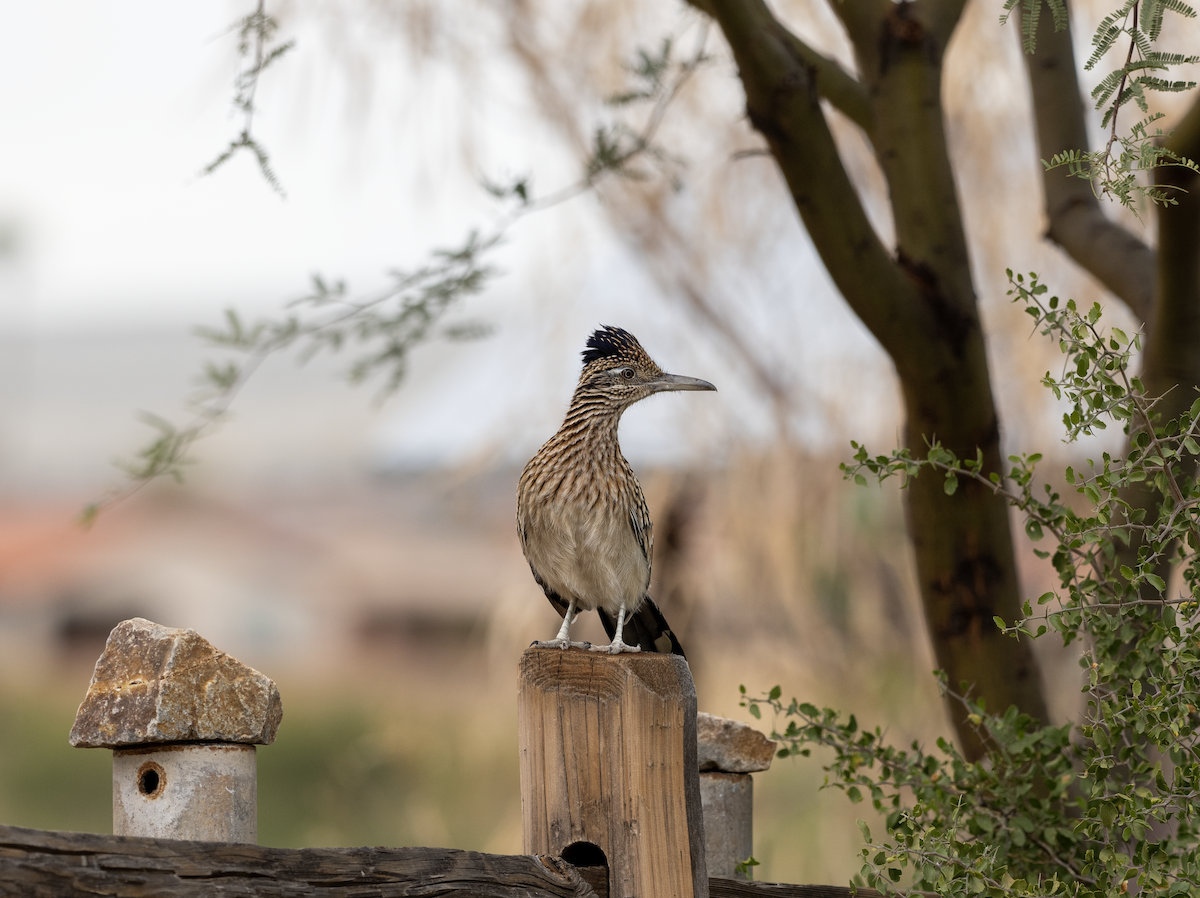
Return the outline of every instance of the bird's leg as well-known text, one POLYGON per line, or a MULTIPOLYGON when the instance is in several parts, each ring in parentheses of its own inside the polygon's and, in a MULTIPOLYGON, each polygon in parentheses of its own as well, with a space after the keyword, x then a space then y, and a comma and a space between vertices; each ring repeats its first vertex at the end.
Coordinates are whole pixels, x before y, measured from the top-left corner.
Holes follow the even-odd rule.
POLYGON ((626 608, 623 602, 620 607, 613 638, 609 646, 592 646, 590 650, 606 652, 610 654, 617 654, 625 652, 641 652, 640 646, 625 644, 622 638, 623 628, 626 615, 626 608))
POLYGON ((569 644, 569 628, 576 610, 576 599, 571 599, 560 629, 554 641, 562 642, 564 645, 569 644))
POLYGON ((569 640, 569 627, 577 615, 576 600, 572 598, 569 603, 567 612, 564 616, 562 625, 556 637, 548 641, 538 643, 539 647, 557 647, 565 650, 570 646, 583 647, 590 647, 590 644, 581 642, 573 643, 569 640))

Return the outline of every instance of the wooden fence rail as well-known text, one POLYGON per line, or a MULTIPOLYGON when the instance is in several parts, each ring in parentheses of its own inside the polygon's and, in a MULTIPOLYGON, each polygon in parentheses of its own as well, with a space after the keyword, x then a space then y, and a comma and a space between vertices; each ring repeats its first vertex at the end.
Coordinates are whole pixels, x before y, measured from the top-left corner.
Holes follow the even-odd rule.
MULTIPOLYGON (((51 898, 124 898, 128 896, 168 898, 448 898, 608 898, 606 871, 602 868, 576 868, 558 858, 499 855, 440 848, 348 848, 282 849, 243 844, 156 839, 39 830, 0 825, 0 896, 51 898)), ((849 888, 758 883, 712 878, 708 883, 711 898, 850 898, 849 888)), ((857 891, 864 898, 880 894, 869 890, 857 891)))

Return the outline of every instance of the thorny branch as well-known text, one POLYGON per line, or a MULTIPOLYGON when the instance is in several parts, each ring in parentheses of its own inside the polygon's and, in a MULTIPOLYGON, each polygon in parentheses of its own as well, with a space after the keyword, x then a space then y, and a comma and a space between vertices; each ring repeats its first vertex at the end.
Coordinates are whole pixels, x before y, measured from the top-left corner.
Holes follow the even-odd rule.
POLYGON ((1111 169, 1112 149, 1117 140, 1117 122, 1120 109, 1123 100, 1130 67, 1136 47, 1135 34, 1137 30, 1139 3, 1135 1, 1132 7, 1132 26, 1129 46, 1119 85, 1117 89, 1110 114, 1111 120, 1110 136, 1106 145, 1104 163, 1108 180, 1112 179, 1111 169))

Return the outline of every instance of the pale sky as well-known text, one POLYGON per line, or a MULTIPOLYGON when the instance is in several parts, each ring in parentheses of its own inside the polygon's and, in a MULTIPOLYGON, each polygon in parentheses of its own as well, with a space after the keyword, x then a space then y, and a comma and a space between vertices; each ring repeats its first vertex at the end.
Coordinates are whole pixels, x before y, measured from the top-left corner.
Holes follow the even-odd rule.
MULTIPOLYGON (((86 469, 86 482, 109 476, 108 459, 135 450, 146 432, 133 416, 148 409, 183 422, 182 401, 203 350, 186 336, 193 325, 215 322, 226 305, 267 314, 306 291, 311 273, 346 279, 358 292, 382 285, 389 269, 419 265, 432 248, 456 245, 470 228, 488 225, 497 209, 478 186, 472 164, 494 174, 536 170, 544 190, 573 180, 576 164, 528 110, 502 63, 488 73, 488 97, 464 97, 459 80, 435 63, 417 71, 397 53, 382 53, 356 82, 310 20, 283 33, 299 46, 263 77, 255 127, 287 192, 286 201, 270 191, 247 156, 206 178, 197 175, 242 126, 229 108, 236 58, 227 27, 250 3, 65 2, 7 5, 0 30, 0 224, 17 230, 17 254, 0 262, 0 338, 17 341, 0 371, 11 408, 0 430, 0 460, 47 479, 86 469), (470 105, 477 155, 467 159, 458 111, 470 105), (112 340, 76 353, 72 341, 102 334, 112 340)), ((312 377, 290 379, 283 364, 239 400, 235 422, 205 450, 236 467, 250 458, 313 458, 313 465, 455 462, 490 454, 515 462, 557 427, 578 370, 578 354, 590 329, 609 322, 634 330, 665 368, 713 380, 722 390, 701 404, 665 400, 634 409, 621 432, 625 447, 635 461, 718 456, 740 440, 768 439, 773 430, 765 403, 718 347, 687 329, 596 214, 595 199, 587 196, 518 224, 496 260, 505 273, 464 311, 496 325, 496 336, 477 344, 427 347, 415 356, 410 383, 380 411, 371 406, 372 392, 334 383, 315 391, 312 377), (352 410, 354 422, 321 428, 352 410)), ((812 372, 830 370, 824 360, 847 349, 882 378, 879 396, 860 394, 849 414, 869 421, 888 416, 895 400, 886 362, 840 302, 798 226, 786 266, 800 295, 829 309, 806 320, 796 352, 812 372)))
MULTIPOLYGON (((70 0, 61 4, 9 4, 0 33, 0 104, 6 125, 0 147, 0 220, 18 226, 21 238, 19 309, 7 309, 7 320, 51 328, 141 320, 186 321, 232 302, 272 304, 305 290, 309 273, 320 270, 364 286, 390 266, 417 263, 425 251, 416 239, 457 239, 449 226, 468 211, 485 212, 485 203, 469 211, 449 165, 420 173, 443 183, 427 185, 440 204, 411 215, 413 159, 389 157, 399 136, 379 127, 383 114, 352 126, 329 78, 317 90, 306 82, 331 71, 318 40, 300 33, 298 51, 263 79, 256 130, 271 153, 289 197, 284 202, 263 183, 247 156, 211 177, 197 175, 237 132, 241 122, 229 110, 236 59, 233 38, 222 34, 244 4, 123 3, 99 4, 70 0), (377 148, 366 153, 356 143, 377 148)), ((407 141, 408 154, 426 151, 424 142, 407 141)), ((383 90, 377 112, 396 99, 383 90)))

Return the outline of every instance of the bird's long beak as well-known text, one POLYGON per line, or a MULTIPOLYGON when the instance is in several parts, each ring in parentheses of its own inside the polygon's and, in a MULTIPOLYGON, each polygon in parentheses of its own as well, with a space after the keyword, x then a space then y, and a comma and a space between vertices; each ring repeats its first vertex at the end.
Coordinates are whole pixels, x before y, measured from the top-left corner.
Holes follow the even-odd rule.
POLYGON ((670 391, 717 391, 716 387, 709 382, 701 379, 685 376, 669 374, 663 374, 648 383, 653 392, 670 391))

